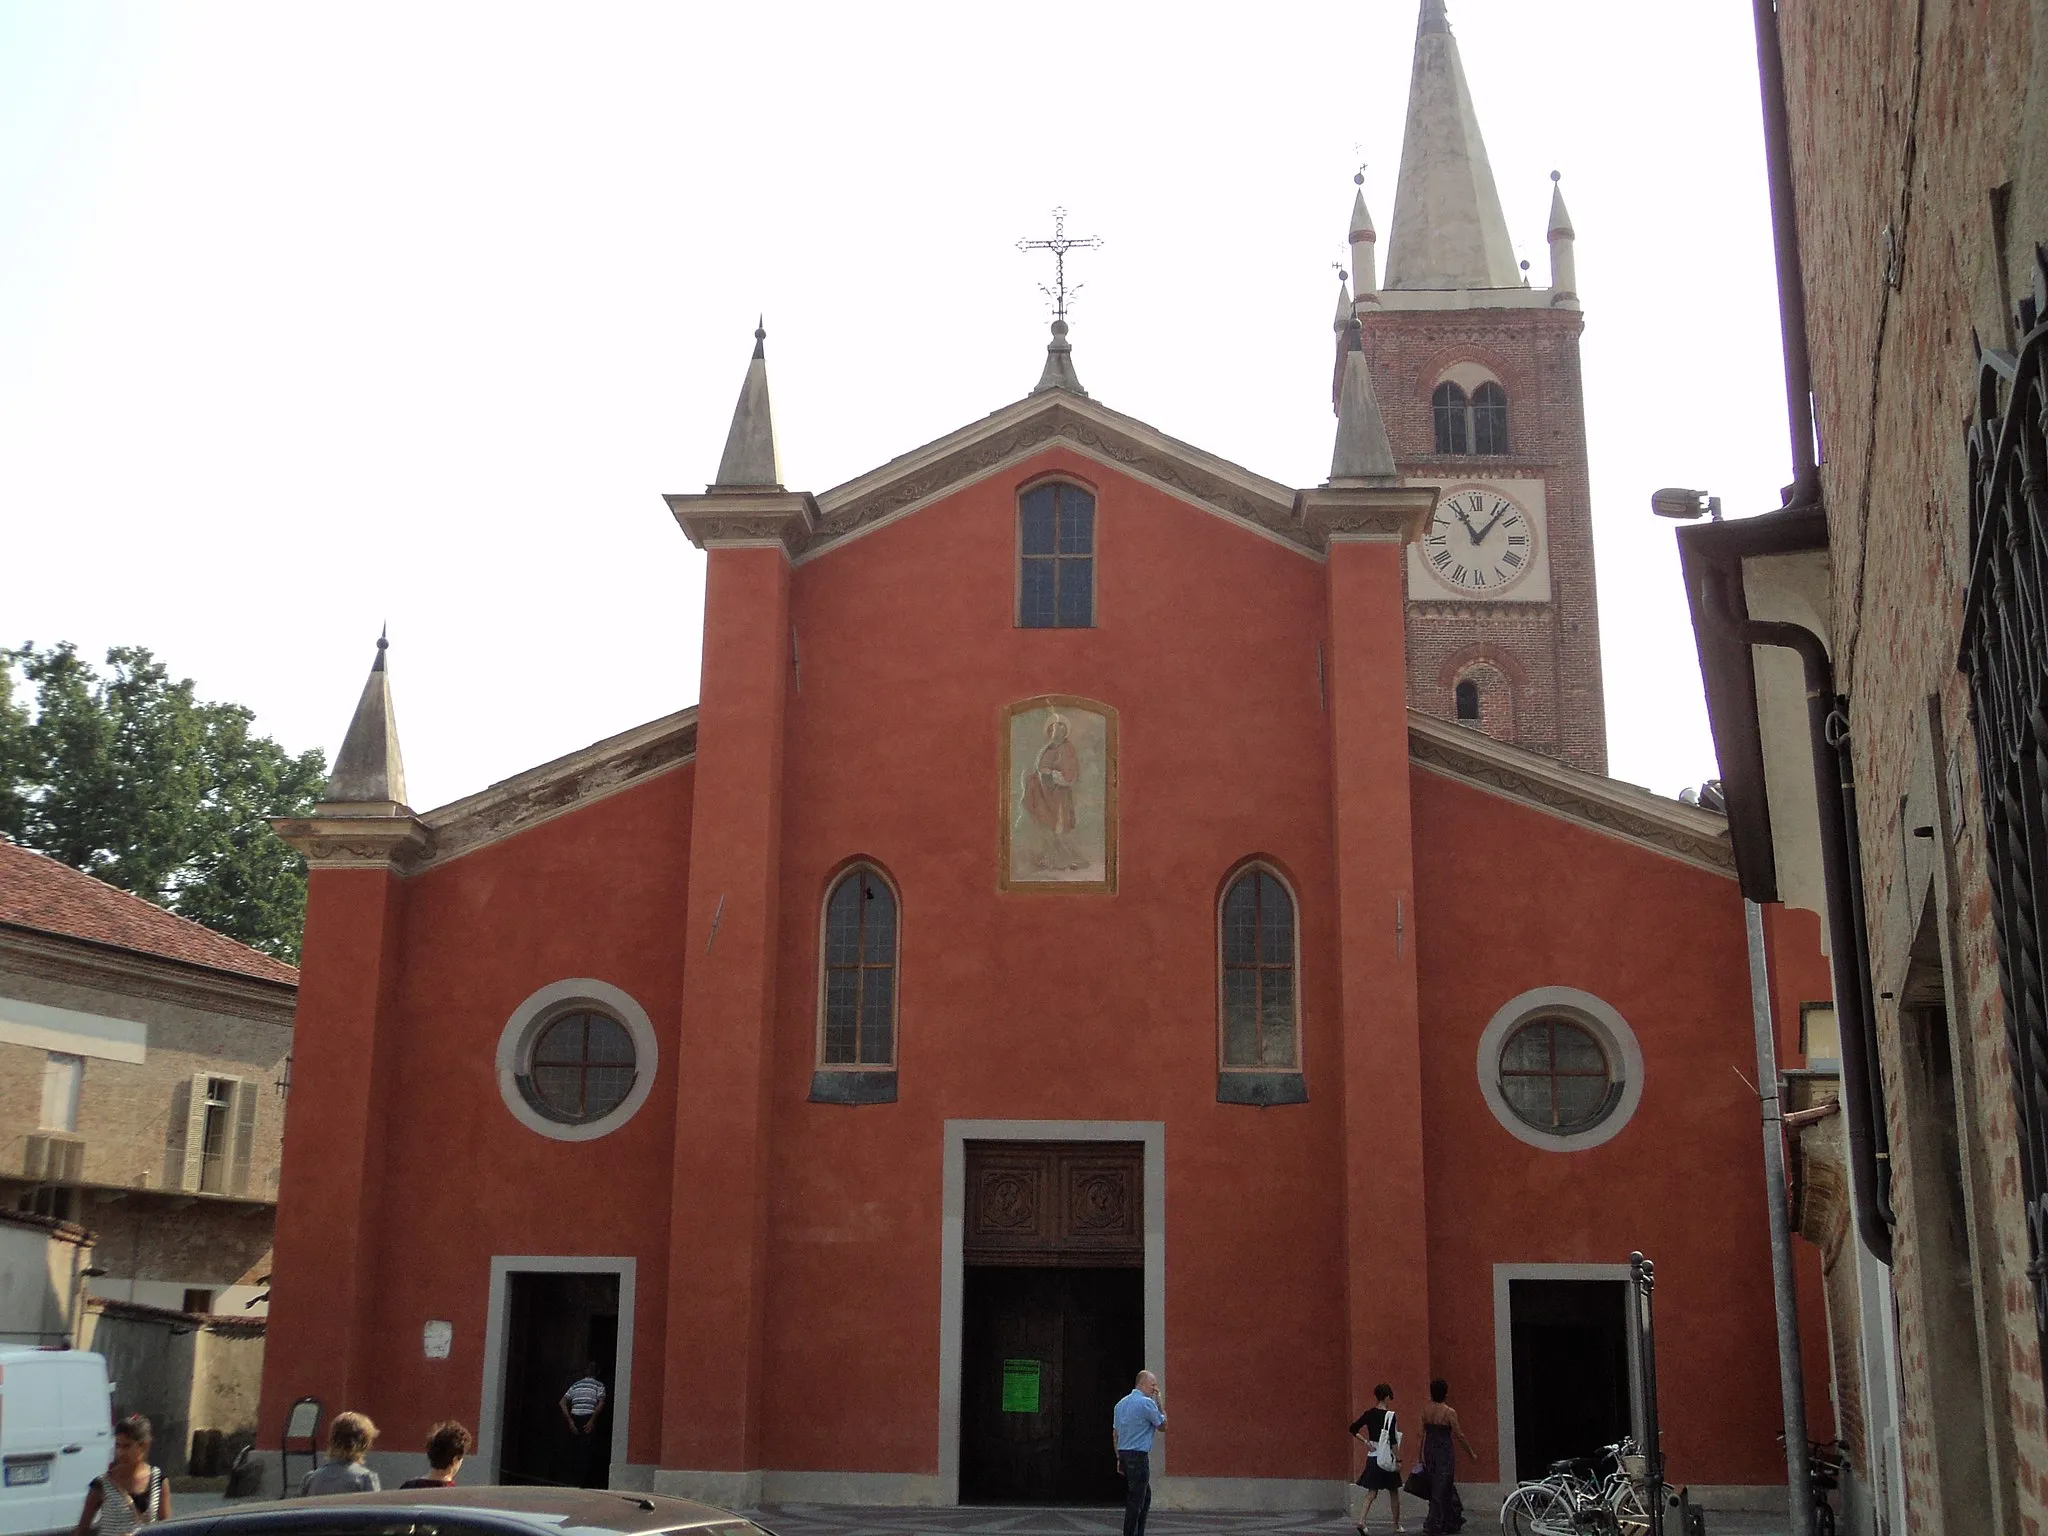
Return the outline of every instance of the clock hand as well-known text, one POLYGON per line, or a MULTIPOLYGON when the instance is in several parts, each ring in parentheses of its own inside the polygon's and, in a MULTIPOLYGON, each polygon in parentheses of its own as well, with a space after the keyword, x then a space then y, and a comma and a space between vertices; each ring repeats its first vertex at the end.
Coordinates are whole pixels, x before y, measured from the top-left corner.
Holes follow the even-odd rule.
POLYGON ((1480 542, 1481 535, 1474 530, 1469 517, 1462 507, 1453 505, 1454 514, 1464 526, 1474 546, 1480 542))
POLYGON ((1484 528, 1480 529, 1474 536, 1474 543, 1482 542, 1485 538, 1500 521, 1505 514, 1505 509, 1495 512, 1484 528))

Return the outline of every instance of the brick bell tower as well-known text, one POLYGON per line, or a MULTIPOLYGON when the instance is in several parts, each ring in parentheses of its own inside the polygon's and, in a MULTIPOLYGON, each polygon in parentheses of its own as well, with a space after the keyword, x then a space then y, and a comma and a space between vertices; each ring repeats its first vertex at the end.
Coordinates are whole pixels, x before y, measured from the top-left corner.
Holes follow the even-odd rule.
POLYGON ((1575 283, 1571 224, 1555 185, 1549 219, 1550 287, 1533 289, 1514 252, 1443 0, 1422 0, 1384 288, 1377 282, 1376 236, 1359 183, 1349 233, 1355 291, 1340 290, 1339 331, 1355 313, 1400 472, 1411 481, 1440 486, 1443 498, 1420 542, 1410 547, 1406 571, 1408 698, 1412 706, 1601 774, 1607 764, 1579 343, 1583 322, 1575 283))

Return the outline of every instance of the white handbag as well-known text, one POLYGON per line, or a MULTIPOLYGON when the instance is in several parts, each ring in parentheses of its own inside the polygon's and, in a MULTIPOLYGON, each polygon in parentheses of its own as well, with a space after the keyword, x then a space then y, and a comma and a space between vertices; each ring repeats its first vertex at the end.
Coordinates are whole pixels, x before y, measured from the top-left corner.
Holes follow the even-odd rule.
POLYGON ((1373 1459, 1380 1469, 1387 1472, 1399 1472, 1399 1458, 1398 1453, 1399 1437, 1395 1429, 1395 1415, 1390 1409, 1383 1421, 1381 1433, 1374 1446, 1373 1459))

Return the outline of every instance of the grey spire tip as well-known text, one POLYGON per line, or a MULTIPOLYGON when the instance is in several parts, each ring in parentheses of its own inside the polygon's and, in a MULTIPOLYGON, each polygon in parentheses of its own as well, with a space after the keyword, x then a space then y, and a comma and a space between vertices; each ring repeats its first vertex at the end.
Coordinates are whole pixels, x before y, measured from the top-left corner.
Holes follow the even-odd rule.
POLYGON ((754 359, 763 359, 765 338, 766 334, 764 322, 765 316, 757 317, 757 325, 754 335, 756 343, 753 354, 754 359))
POLYGON ((1450 29, 1444 0, 1422 0, 1418 26, 1418 35, 1433 33, 1449 34, 1450 29))
POLYGON ((1375 397, 1363 349, 1361 323, 1354 317, 1346 329, 1336 437, 1329 481, 1391 483, 1399 477, 1381 410, 1375 397))
POLYGON ((779 458, 775 442, 764 354, 765 326, 757 322, 754 347, 714 484, 721 487, 780 488, 779 458))
POLYGON ((1055 318, 1050 327, 1052 338, 1047 347, 1047 357, 1040 379, 1030 394, 1034 395, 1060 388, 1086 398, 1088 392, 1081 385, 1072 360, 1072 347, 1066 338, 1070 327, 1063 318, 1055 318))
POLYGON ((324 803, 405 803, 406 789, 385 656, 389 641, 385 633, 379 635, 377 654, 322 796, 324 803))

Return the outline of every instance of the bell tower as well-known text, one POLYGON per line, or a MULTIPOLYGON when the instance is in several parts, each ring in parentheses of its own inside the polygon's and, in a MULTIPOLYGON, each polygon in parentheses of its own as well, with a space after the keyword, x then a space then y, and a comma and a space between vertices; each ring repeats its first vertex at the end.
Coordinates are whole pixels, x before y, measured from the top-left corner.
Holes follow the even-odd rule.
POLYGON ((1550 287, 1534 288, 1516 259, 1444 0, 1422 0, 1383 286, 1378 279, 1377 236, 1360 187, 1351 216, 1352 283, 1339 308, 1355 315, 1399 470, 1409 481, 1440 486, 1443 496, 1421 541, 1410 547, 1406 569, 1408 700, 1412 706, 1602 774, 1607 761, 1579 345, 1583 324, 1574 271, 1573 234, 1560 189, 1553 185, 1549 223, 1550 287))

